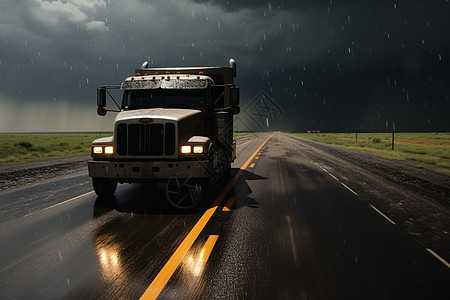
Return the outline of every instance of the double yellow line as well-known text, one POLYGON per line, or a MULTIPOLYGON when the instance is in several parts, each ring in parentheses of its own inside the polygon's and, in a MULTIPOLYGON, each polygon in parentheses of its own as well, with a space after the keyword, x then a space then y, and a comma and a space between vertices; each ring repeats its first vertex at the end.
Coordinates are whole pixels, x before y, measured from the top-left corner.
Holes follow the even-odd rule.
POLYGON ((242 173, 257 154, 267 142, 275 133, 273 133, 260 146, 240 168, 238 171, 216 199, 211 206, 202 216, 186 237, 161 270, 141 297, 142 300, 152 299, 156 299, 175 271, 184 256, 191 247, 212 216, 215 212, 220 204, 232 188, 242 173))

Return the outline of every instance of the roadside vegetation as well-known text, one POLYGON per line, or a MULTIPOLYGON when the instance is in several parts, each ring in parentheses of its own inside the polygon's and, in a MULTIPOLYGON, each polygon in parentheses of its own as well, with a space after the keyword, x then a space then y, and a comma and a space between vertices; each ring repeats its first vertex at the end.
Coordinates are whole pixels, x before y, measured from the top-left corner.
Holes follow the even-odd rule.
POLYGON ((392 150, 392 133, 313 133, 292 133, 292 135, 319 142, 330 144, 389 159, 398 160, 411 165, 428 169, 450 175, 450 133, 395 133, 394 140, 394 150, 392 150))
POLYGON ((57 158, 80 156, 90 155, 90 146, 92 141, 97 138, 112 135, 105 133, 66 133, 62 134, 58 133, 57 134, 0 134, 0 165, 14 164, 28 162, 45 160, 57 158))
POLYGON ((248 136, 258 134, 258 132, 233 132, 233 135, 235 138, 238 137, 248 136))

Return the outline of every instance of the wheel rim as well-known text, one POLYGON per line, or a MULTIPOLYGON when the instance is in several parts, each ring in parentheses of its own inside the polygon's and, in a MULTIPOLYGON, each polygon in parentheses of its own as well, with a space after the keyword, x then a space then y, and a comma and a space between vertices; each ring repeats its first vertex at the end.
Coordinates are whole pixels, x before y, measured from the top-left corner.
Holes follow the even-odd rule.
POLYGON ((170 204, 176 208, 181 209, 187 209, 195 207, 200 201, 203 195, 203 188, 202 183, 200 179, 191 177, 185 178, 178 178, 174 176, 166 183, 166 197, 170 204))

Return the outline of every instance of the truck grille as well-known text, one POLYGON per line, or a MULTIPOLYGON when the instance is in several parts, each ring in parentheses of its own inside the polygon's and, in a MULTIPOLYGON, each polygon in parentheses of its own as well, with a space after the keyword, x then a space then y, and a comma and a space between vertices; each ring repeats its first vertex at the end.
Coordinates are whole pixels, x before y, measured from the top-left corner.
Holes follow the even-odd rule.
POLYGON ((148 155, 154 156, 163 155, 171 156, 175 154, 176 143, 175 142, 175 126, 173 123, 157 124, 131 124, 121 123, 117 125, 117 151, 119 155, 148 155))

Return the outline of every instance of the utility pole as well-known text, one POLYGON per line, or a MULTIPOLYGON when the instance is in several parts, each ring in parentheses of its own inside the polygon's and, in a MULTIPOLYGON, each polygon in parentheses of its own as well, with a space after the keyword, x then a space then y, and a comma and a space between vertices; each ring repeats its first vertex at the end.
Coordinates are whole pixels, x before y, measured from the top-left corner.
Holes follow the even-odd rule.
POLYGON ((393 121, 393 125, 392 138, 392 150, 394 150, 395 133, 395 124, 393 121))

